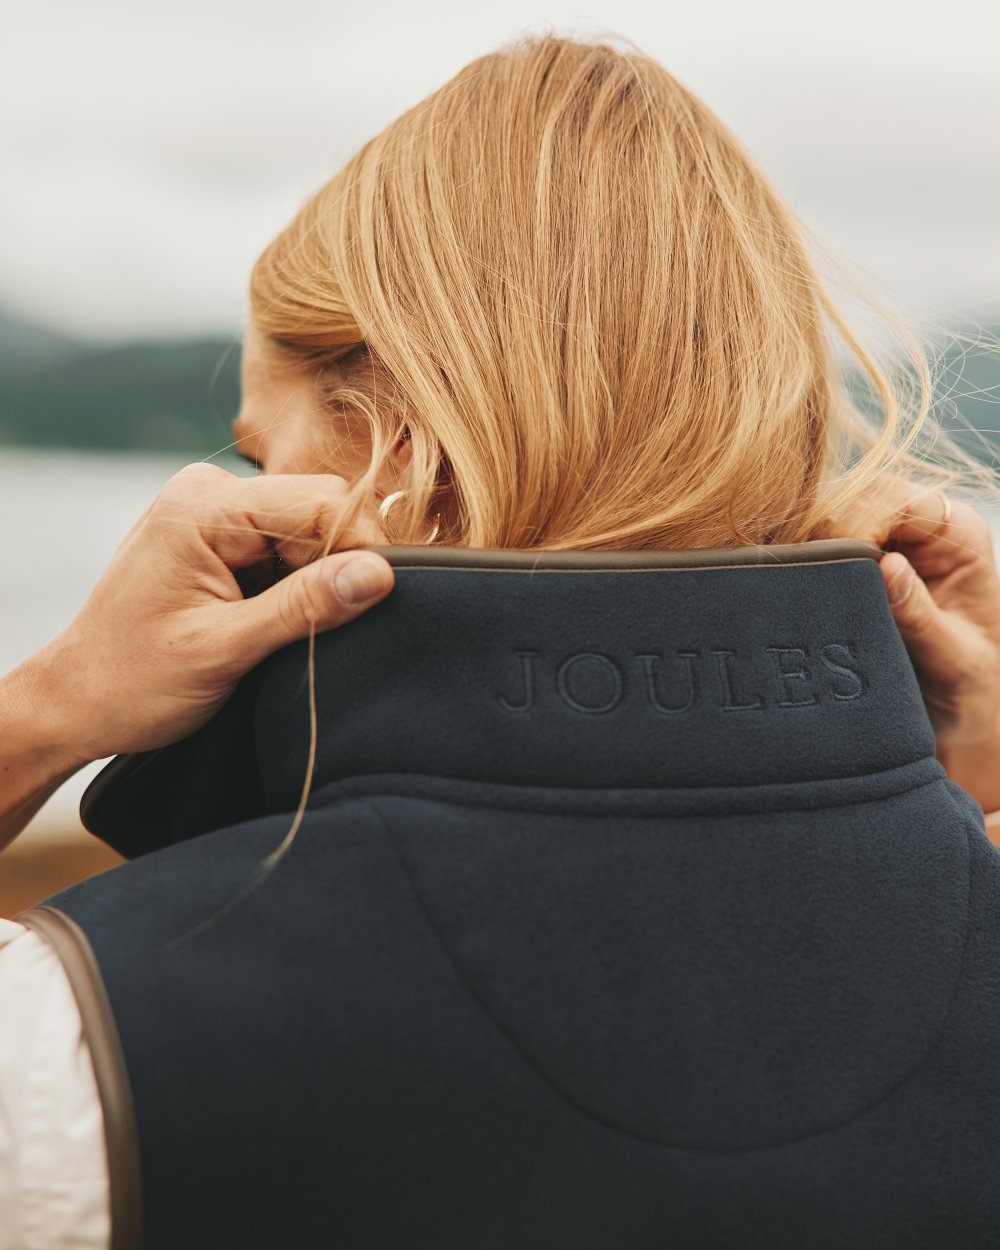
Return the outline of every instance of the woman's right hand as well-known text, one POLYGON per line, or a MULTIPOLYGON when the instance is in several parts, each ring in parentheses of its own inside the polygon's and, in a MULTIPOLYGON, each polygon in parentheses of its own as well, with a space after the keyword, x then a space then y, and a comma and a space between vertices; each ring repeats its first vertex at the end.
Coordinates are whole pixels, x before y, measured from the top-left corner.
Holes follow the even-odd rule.
POLYGON ((887 550, 880 563, 891 610, 913 664, 936 737, 938 757, 951 777, 972 794, 987 812, 1000 809, 1000 580, 989 525, 967 502, 945 499, 939 490, 918 487, 902 477, 881 478, 869 494, 829 520, 814 533, 815 538, 852 537, 871 541, 887 550))
POLYGON ((378 553, 347 550, 382 540, 376 521, 367 517, 342 538, 340 551, 320 559, 324 538, 339 521, 346 482, 331 475, 266 475, 244 479, 211 465, 197 463, 174 475, 134 525, 74 620, 48 644, 0 680, 0 847, 18 832, 53 790, 87 762, 112 755, 152 750, 185 737, 207 722, 224 704, 244 674, 273 651, 298 639, 347 623, 387 596, 394 583, 392 566, 378 553), (290 572, 273 582, 277 554, 290 572), (247 598, 242 585, 255 580, 263 589, 247 598))

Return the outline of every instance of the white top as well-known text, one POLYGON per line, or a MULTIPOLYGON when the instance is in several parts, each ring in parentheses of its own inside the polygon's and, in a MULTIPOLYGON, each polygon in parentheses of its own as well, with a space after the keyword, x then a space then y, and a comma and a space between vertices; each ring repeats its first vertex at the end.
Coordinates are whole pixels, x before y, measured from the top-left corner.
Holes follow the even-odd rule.
MULTIPOLYGON (((57 955, 39 935, 14 922, 0 919, 0 1220, 0 1250, 110 1250, 109 1186, 102 1114, 94 1074, 75 999, 57 955)), ((986 829, 1000 845, 1000 809, 985 816, 986 829)))
POLYGON ((102 1115, 92 1065, 75 999, 57 955, 42 938, 15 922, 0 919, 0 1240, 0 1250, 108 1250, 110 1242, 109 1190, 102 1115))

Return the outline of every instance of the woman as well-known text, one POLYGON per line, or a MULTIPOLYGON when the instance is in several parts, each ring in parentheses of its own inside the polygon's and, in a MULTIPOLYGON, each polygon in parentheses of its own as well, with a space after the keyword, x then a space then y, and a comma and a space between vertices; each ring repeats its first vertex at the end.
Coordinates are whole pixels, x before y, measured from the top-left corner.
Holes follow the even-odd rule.
POLYGON ((791 215, 712 113, 651 61, 604 47, 543 38, 482 59, 375 139, 311 200, 254 267, 237 444, 266 474, 248 482, 200 465, 176 476, 142 516, 73 625, 4 681, 6 837, 84 761, 123 753, 84 802, 87 825, 137 860, 5 925, 1 1070, 7 1134, 1 1194, 13 1245, 681 1246, 993 1245, 999 1209, 994 1046, 1000 867, 984 835, 983 810, 1000 809, 1000 586, 986 524, 940 486, 988 483, 970 460, 938 473, 911 452, 926 423, 926 398, 910 421, 889 377, 848 333, 820 288, 791 215), (868 426, 834 366, 830 327, 845 337, 882 419, 868 426))

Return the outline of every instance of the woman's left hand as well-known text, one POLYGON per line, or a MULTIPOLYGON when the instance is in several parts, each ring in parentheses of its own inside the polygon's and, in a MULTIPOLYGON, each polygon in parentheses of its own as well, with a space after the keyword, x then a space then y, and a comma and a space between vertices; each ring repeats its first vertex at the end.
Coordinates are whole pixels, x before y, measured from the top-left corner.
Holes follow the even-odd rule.
POLYGON ((1000 809, 1000 582, 990 529, 985 519, 964 501, 946 500, 941 491, 917 486, 902 477, 881 478, 866 496, 816 530, 815 538, 857 537, 888 549, 879 562, 891 611, 912 661, 936 737, 937 755, 951 777, 970 792, 986 811, 1000 809))

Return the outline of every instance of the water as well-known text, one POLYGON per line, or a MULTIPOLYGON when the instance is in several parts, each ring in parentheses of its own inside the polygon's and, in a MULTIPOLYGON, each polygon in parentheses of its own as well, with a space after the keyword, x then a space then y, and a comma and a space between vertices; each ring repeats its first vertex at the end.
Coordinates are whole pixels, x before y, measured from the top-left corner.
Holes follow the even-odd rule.
MULTIPOLYGON (((0 528, 4 536, 3 574, 0 580, 0 672, 6 672, 49 640, 72 619, 131 526, 170 476, 187 461, 171 456, 41 451, 0 448, 0 528)), ((32 822, 31 832, 48 832, 78 827, 76 812, 82 790, 102 765, 97 762, 66 783, 32 822)), ((1000 550, 1000 513, 992 517, 993 532, 1000 550)), ((226 461, 225 468, 252 471, 242 462, 226 461)))

